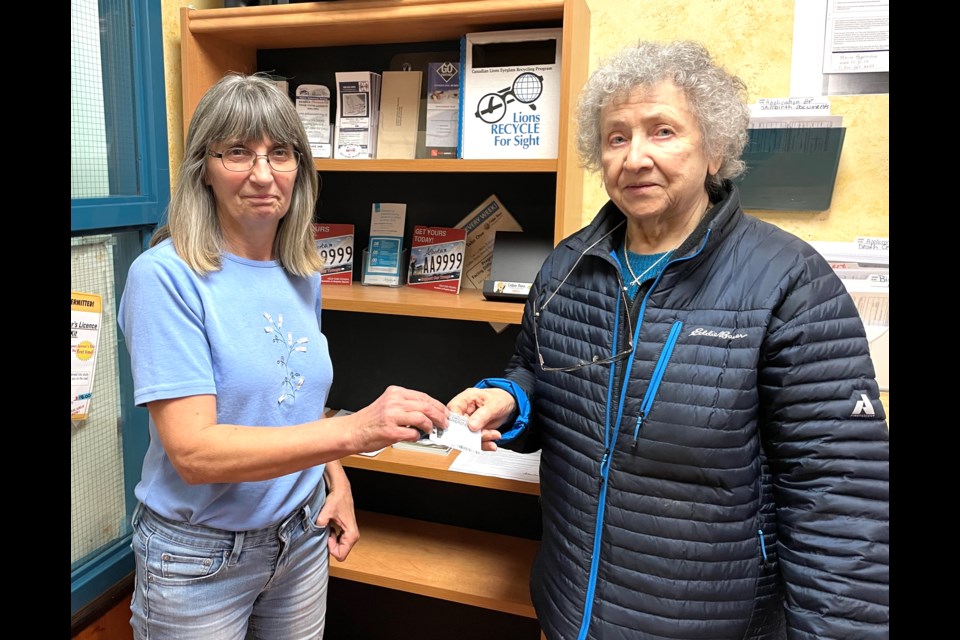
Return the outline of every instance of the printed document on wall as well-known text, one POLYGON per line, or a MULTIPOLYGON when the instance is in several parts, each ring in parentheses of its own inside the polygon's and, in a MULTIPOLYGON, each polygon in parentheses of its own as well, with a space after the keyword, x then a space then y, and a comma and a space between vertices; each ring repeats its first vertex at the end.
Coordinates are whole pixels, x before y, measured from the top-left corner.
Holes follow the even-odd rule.
POLYGON ((97 360, 102 310, 102 299, 99 294, 71 292, 71 390, 72 394, 71 413, 71 422, 85 421, 89 412, 97 360))

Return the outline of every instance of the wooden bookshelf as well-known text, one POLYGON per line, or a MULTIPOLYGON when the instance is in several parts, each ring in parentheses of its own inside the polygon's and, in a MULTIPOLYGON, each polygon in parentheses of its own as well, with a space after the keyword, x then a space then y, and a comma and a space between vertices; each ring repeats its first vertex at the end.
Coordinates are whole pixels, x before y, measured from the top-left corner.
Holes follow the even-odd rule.
MULTIPOLYGON (((450 49, 467 33, 545 27, 563 28, 557 159, 465 159, 363 160, 315 159, 314 167, 325 183, 320 197, 346 221, 368 219, 370 206, 355 208, 356 198, 401 197, 458 220, 469 208, 455 214, 448 195, 506 190, 527 209, 526 231, 557 242, 582 227, 582 170, 578 165, 572 115, 575 98, 588 75, 591 20, 587 0, 352 0, 209 9, 181 8, 180 28, 184 134, 201 96, 226 73, 266 71, 292 75, 325 74, 339 69, 357 50, 376 59, 398 44, 409 43, 408 51, 434 52, 441 41, 450 49), (315 50, 304 69, 295 49, 315 50), (258 69, 259 59, 281 60, 258 69)), ((356 471, 354 488, 366 481, 371 509, 357 502, 361 539, 343 564, 331 558, 330 573, 334 577, 509 614, 528 619, 535 617, 529 595, 529 571, 539 543, 515 522, 503 521, 501 529, 473 520, 476 503, 458 502, 461 496, 489 498, 499 510, 502 503, 518 503, 522 513, 537 517, 539 484, 452 471, 448 468, 459 452, 444 456, 390 448, 373 457, 350 456, 342 462, 356 471), (452 497, 442 505, 446 519, 423 513, 417 500, 384 505, 370 498, 397 484, 416 485, 431 507, 430 490, 452 497), (470 521, 476 528, 456 526, 470 521)), ((453 336, 436 325, 460 326, 455 321, 517 325, 522 319, 524 304, 486 301, 478 290, 462 288, 458 295, 400 287, 366 287, 358 283, 323 286, 323 304, 324 328, 333 352, 343 344, 354 350, 334 357, 338 384, 371 392, 412 376, 406 369, 397 376, 377 358, 440 369, 448 363, 428 361, 410 347, 438 340, 431 353, 455 353, 456 379, 475 380, 491 373, 469 349, 497 352, 515 326, 491 339, 470 327, 453 336), (366 331, 371 341, 390 336, 383 348, 360 350, 351 331, 357 324, 366 327, 371 320, 408 332, 398 338, 388 328, 366 331), (357 322, 345 321, 342 312, 360 315, 357 322)), ((442 398, 436 389, 451 378, 414 386, 442 398)), ((438 638, 448 629, 437 628, 438 638)), ((377 68, 386 69, 387 58, 377 68)))
POLYGON ((358 511, 357 517, 362 536, 345 561, 329 560, 331 576, 531 618, 536 618, 530 598, 528 584, 530 568, 539 545, 536 541, 371 512, 358 511))

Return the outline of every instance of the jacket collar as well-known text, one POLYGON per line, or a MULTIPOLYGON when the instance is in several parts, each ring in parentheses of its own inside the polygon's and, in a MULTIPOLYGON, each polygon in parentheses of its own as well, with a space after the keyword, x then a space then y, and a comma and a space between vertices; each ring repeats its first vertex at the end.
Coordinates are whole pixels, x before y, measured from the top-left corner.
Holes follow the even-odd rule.
MULTIPOLYGON (((731 180, 725 180, 722 186, 711 194, 711 200, 717 201, 698 226, 675 252, 676 258, 697 252, 710 253, 733 228, 743 214, 740 204, 739 190, 731 180), (704 244, 705 237, 709 240, 704 244)), ((581 252, 606 234, 607 236, 589 251, 593 255, 607 255, 622 243, 625 230, 625 215, 612 201, 608 200, 588 225, 568 238, 564 243, 575 251, 581 252)))

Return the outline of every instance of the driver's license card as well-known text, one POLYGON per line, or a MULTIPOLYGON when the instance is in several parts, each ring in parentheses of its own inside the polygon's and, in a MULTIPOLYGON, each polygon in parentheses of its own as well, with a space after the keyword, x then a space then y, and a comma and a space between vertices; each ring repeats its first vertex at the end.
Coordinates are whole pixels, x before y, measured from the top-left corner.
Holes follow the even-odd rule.
POLYGON ((482 452, 480 431, 471 431, 467 425, 467 417, 450 413, 448 417, 448 428, 439 430, 435 425, 429 437, 430 442, 467 452, 478 454, 482 452))

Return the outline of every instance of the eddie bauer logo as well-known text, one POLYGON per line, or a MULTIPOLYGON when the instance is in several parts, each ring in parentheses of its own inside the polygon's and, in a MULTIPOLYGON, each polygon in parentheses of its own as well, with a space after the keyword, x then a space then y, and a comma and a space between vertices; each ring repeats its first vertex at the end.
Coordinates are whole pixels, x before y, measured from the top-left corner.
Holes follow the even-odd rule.
POLYGON ((693 336, 699 336, 716 337, 731 340, 747 337, 747 333, 731 333, 726 330, 714 331, 716 330, 709 330, 702 328, 696 328, 688 335, 693 336))
POLYGON ((860 393, 860 399, 856 403, 855 407, 850 417, 857 417, 861 416, 866 417, 871 417, 875 416, 875 411, 869 398, 866 393, 860 393))

